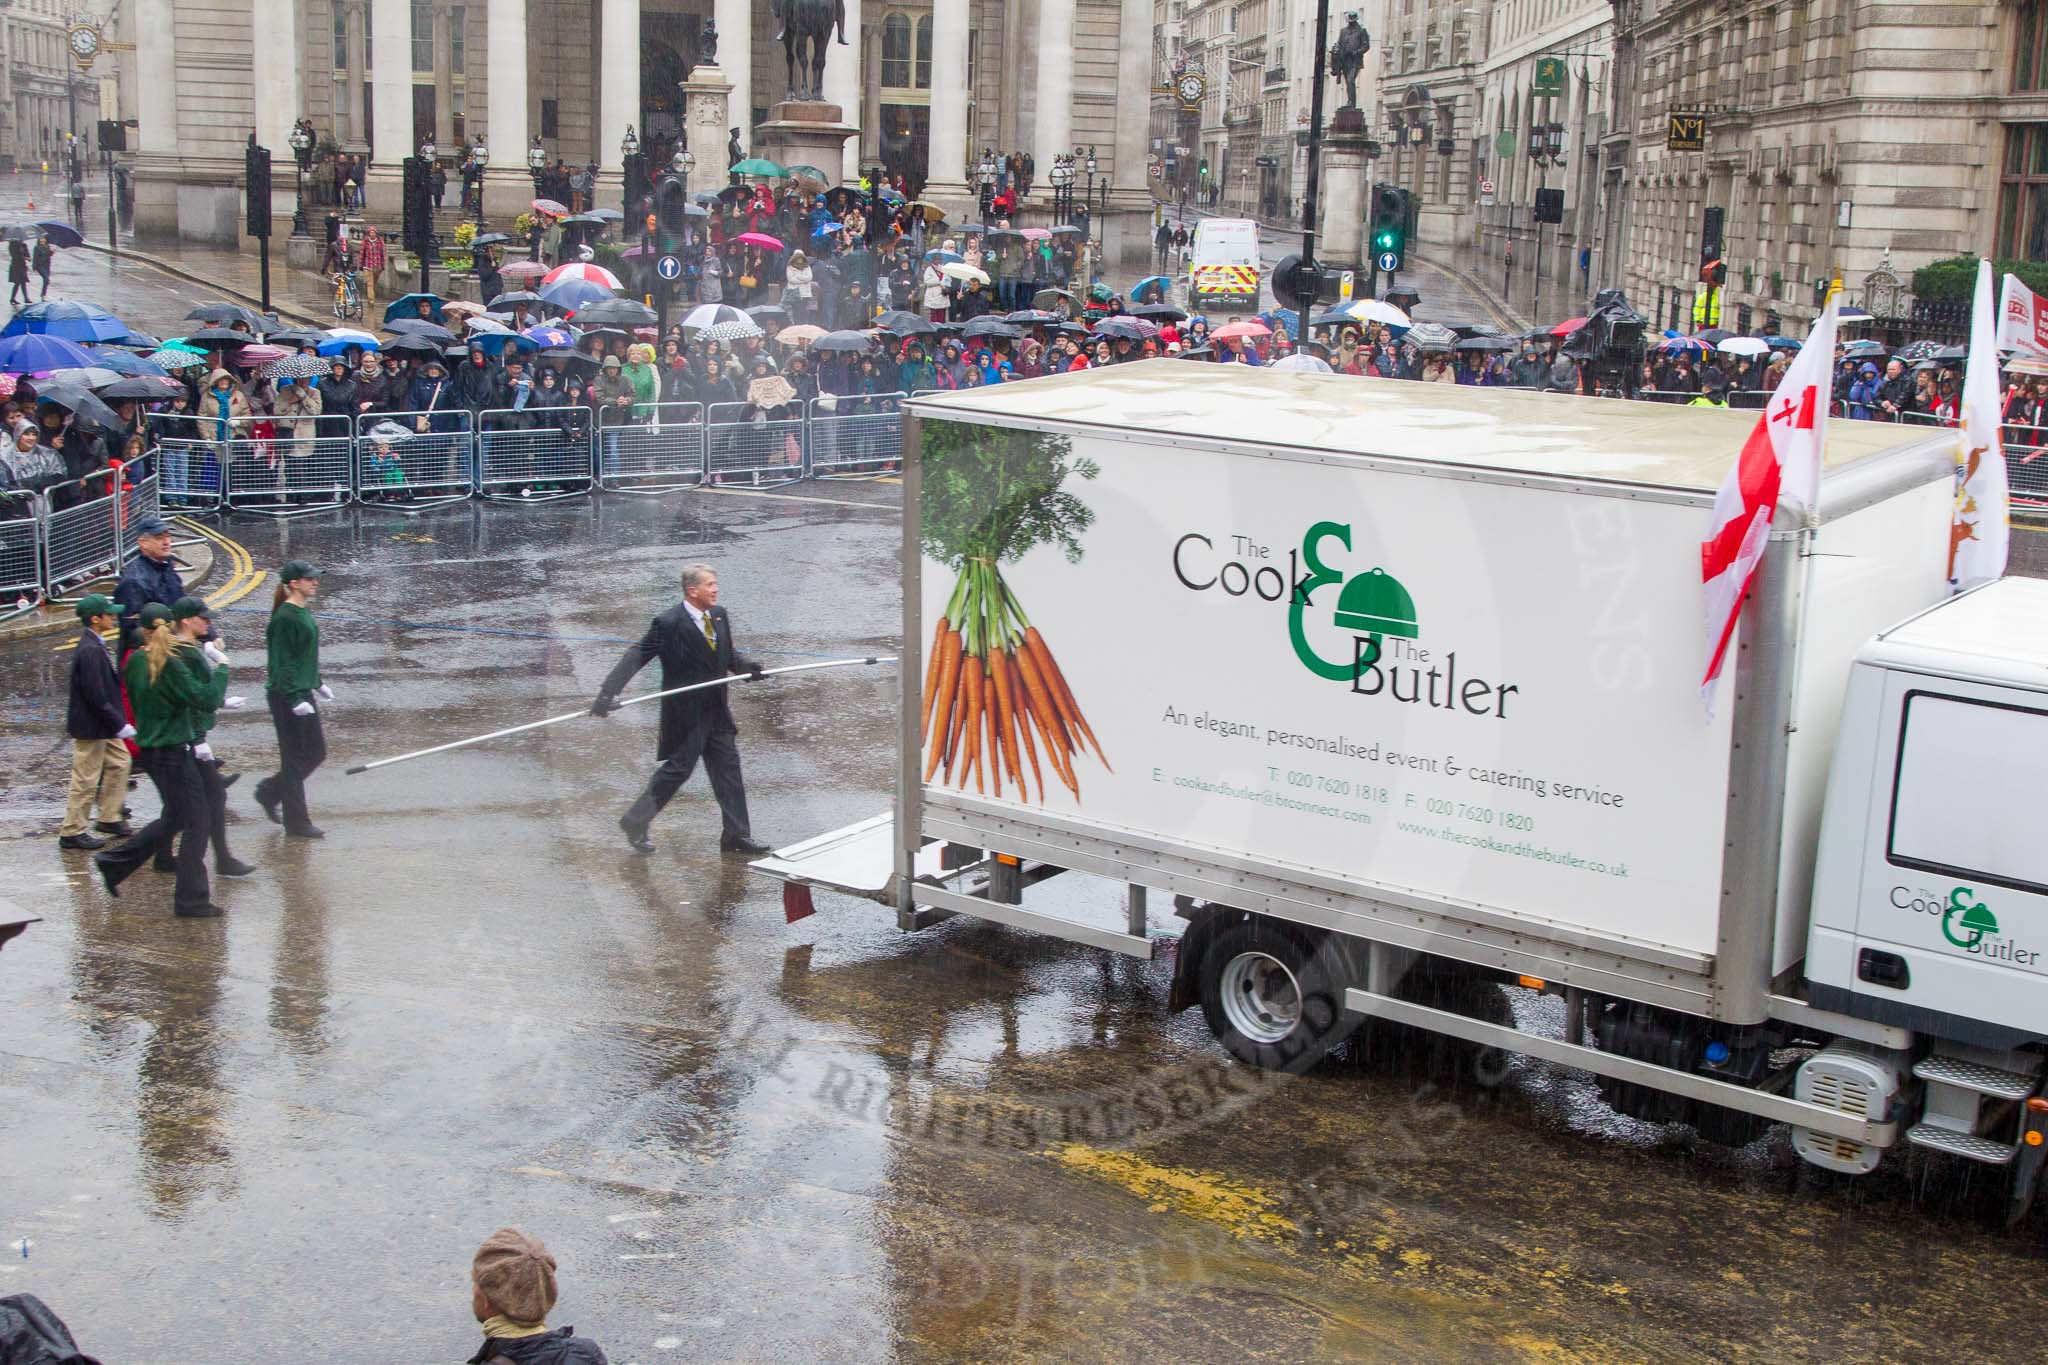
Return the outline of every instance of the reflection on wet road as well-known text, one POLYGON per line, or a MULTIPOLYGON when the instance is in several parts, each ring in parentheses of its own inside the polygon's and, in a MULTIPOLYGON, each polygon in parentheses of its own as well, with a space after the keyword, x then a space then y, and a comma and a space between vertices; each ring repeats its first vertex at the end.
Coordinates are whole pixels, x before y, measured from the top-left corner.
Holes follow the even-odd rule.
MULTIPOLYGON (((56 848, 64 660, 44 643, 0 655, 0 884, 47 918, 0 954, 0 1241, 0 1292, 36 1291, 107 1361, 462 1359, 474 1346, 465 1275, 476 1242, 504 1222, 545 1237, 563 1263, 558 1320, 600 1339, 614 1359, 1701 1359, 2034 1358, 2036 1234, 1993 1236, 1971 1189, 1838 1183, 1795 1162, 1780 1135, 1733 1155, 1599 1113, 1581 1079, 1522 1063, 1489 1089, 1462 1068, 1331 1066, 1280 1080, 1229 1063, 1194 1015, 1164 1014, 1168 968, 963 920, 905 937, 876 906, 821 895, 818 916, 785 925, 776 888, 716 851, 717 810, 699 782, 655 824, 656 855, 631 856, 613 826, 653 758, 650 707, 349 778, 342 766, 575 708, 698 558, 718 566, 740 644, 771 663, 894 651, 899 620, 894 489, 858 484, 781 497, 715 496, 230 524, 261 566, 293 554, 321 563, 331 759, 311 785, 324 843, 287 843, 235 790, 234 847, 262 871, 221 887, 225 919, 173 921, 163 880, 142 873, 115 902, 56 848)), ((742 690, 735 703, 757 831, 785 843, 885 809, 893 760, 893 672, 849 669, 742 690)), ((267 724, 250 712, 225 721, 216 745, 236 769, 261 774, 275 756, 267 724)), ((242 679, 258 677, 265 589, 220 620, 242 679)), ((1047 890, 1114 908, 1116 888, 1054 882, 1047 890)))

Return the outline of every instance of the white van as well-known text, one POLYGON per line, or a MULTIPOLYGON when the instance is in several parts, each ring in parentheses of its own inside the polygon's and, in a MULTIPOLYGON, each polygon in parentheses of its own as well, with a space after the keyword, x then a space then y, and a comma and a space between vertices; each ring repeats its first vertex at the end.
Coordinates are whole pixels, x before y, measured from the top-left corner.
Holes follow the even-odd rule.
POLYGON ((1189 295, 1191 307, 1200 308, 1210 301, 1233 301, 1256 305, 1259 296, 1260 254, 1257 224, 1250 219, 1206 219, 1197 223, 1190 246, 1189 295))

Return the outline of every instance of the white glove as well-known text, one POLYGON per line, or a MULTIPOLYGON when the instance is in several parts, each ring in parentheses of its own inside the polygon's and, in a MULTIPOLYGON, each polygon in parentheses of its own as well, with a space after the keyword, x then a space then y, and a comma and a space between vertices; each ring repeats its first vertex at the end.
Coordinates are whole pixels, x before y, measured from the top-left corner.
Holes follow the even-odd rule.
POLYGON ((311 701, 301 701, 292 708, 292 714, 300 716, 311 716, 316 714, 316 709, 311 701))
POLYGON ((330 688, 323 682, 321 685, 317 686, 314 690, 322 699, 331 701, 335 697, 330 688))
POLYGON ((247 698, 239 696, 227 696, 221 704, 221 709, 232 710, 242 709, 246 704, 247 698))
POLYGON ((123 740, 135 738, 137 731, 133 724, 124 724, 114 738, 123 740))
POLYGON ((213 762, 214 754, 209 744, 202 742, 194 746, 194 755, 203 762, 213 762))
POLYGON ((202 645, 202 653, 211 662, 217 666, 227 666, 229 662, 228 656, 215 641, 204 641, 202 645))

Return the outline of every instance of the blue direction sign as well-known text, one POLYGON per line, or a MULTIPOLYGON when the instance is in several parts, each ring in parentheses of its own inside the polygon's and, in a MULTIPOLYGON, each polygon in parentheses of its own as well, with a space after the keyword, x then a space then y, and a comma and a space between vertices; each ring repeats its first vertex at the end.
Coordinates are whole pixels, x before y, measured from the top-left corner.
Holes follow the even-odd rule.
POLYGON ((657 259, 656 272, 663 280, 674 281, 680 278, 683 272, 682 263, 678 257, 672 254, 664 254, 657 259))
POLYGON ((1377 259, 1378 268, 1383 272, 1392 273, 1398 270, 1401 264, 1401 256, 1395 252, 1381 252, 1377 259))

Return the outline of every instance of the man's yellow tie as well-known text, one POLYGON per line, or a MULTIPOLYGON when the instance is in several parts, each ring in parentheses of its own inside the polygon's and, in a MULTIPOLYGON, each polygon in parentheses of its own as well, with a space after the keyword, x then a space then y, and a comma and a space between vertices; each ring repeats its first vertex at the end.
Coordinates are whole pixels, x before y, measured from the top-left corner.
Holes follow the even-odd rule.
POLYGON ((707 611, 703 615, 703 630, 707 645, 716 653, 716 639, 713 619, 707 611))

